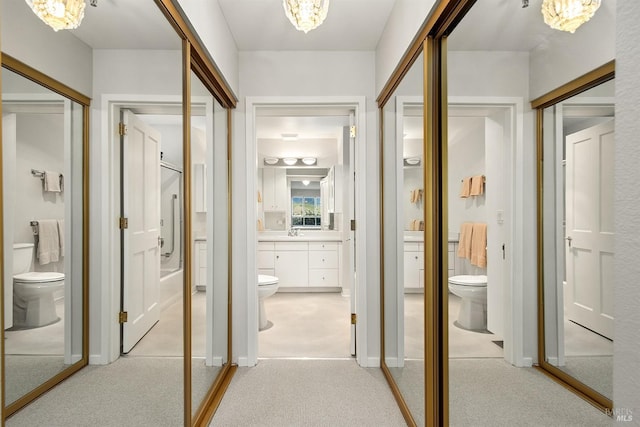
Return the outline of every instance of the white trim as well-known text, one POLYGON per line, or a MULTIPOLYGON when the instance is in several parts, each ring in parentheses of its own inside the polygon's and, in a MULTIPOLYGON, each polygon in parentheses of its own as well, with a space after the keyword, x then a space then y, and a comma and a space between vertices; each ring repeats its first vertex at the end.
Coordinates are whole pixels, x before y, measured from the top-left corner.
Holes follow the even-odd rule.
MULTIPOLYGON (((245 106, 246 154, 245 162, 247 166, 246 175, 247 236, 245 244, 247 249, 245 263, 249 277, 256 272, 257 242, 256 228, 257 218, 257 208, 252 208, 256 203, 256 186, 257 150, 255 136, 255 116, 257 107, 278 106, 317 106, 322 107, 339 106, 353 108, 356 113, 357 127, 355 165, 357 179, 355 184, 356 210, 356 240, 358 248, 356 259, 357 282, 356 287, 356 312, 358 316, 356 327, 356 334, 358 345, 358 352, 356 359, 359 365, 369 368, 371 361, 367 355, 367 338, 366 285, 367 281, 366 262, 366 174, 366 97, 346 97, 332 96, 324 97, 302 96, 300 97, 247 97, 245 106)), ((253 292, 247 292, 247 346, 246 365, 244 364, 245 356, 238 357, 239 366, 254 366, 257 362, 258 320, 258 300, 257 289, 253 292)), ((371 366, 379 366, 379 357, 377 364, 371 366)))
POLYGON ((506 240, 512 242, 507 247, 507 259, 511 260, 510 277, 505 277, 504 286, 505 295, 504 320, 504 360, 516 366, 532 366, 532 359, 524 357, 525 332, 524 327, 524 268, 523 264, 524 244, 524 200, 523 195, 529 193, 524 185, 524 139, 524 121, 523 110, 524 100, 520 97, 449 97, 447 105, 473 105, 497 107, 501 106, 509 108, 511 113, 511 119, 512 139, 509 162, 510 173, 512 185, 510 193, 511 197, 510 215, 508 219, 511 225, 507 232, 506 240))

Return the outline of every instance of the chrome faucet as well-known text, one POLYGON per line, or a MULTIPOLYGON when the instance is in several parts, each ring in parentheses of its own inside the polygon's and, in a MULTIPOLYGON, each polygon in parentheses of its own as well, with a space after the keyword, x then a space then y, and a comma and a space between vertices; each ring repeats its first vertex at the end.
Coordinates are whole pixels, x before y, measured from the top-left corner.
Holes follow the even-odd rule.
POLYGON ((299 230, 300 229, 294 228, 293 227, 288 230, 288 235, 289 237, 298 236, 299 230))

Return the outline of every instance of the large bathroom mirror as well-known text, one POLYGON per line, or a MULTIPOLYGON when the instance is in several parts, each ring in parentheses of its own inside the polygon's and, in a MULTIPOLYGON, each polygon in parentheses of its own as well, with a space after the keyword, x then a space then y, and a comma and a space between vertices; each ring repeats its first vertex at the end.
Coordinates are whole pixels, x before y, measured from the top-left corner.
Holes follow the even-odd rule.
POLYGON ((4 328, 3 332, 4 346, 4 404, 7 413, 12 413, 87 363, 86 328, 86 247, 86 189, 87 151, 86 122, 89 99, 84 97, 75 98, 72 91, 10 57, 3 55, 2 80, 2 195, 4 242, 4 328))
POLYGON ((416 425, 425 425, 425 344, 424 340, 425 324, 425 295, 424 291, 425 275, 424 257, 425 237, 424 208, 425 204, 424 171, 423 77, 423 56, 421 53, 383 107, 382 179, 383 253, 383 344, 384 348, 383 369, 393 382, 403 399, 405 417, 416 425))
POLYGON ((228 112, 204 85, 196 73, 191 71, 191 130, 192 216, 192 239, 193 243, 191 305, 191 388, 192 412, 194 419, 199 419, 208 408, 209 400, 205 398, 213 392, 213 386, 223 369, 229 365, 228 342, 229 256, 230 246, 229 223, 230 217, 228 135, 228 112))
MULTIPOLYGON (((594 78, 610 80, 569 97, 560 91, 562 99, 540 109, 538 114, 540 135, 540 191, 543 196, 539 220, 542 224, 541 239, 543 254, 541 261, 543 302, 541 316, 544 340, 541 344, 542 365, 590 396, 599 404, 610 408, 613 397, 613 369, 614 311, 613 307, 614 245, 615 234, 613 217, 615 108, 615 83, 613 79, 613 64, 595 73, 594 78)), ((583 84, 587 88, 595 83, 586 78, 583 84)))
MULTIPOLYGON (((54 32, 31 11, 27 2, 2 2, 2 47, 5 52, 79 87, 92 96, 92 129, 81 126, 88 118, 76 102, 29 88, 27 84, 3 70, 3 111, 17 116, 18 139, 12 155, 30 159, 3 168, 3 173, 16 173, 30 162, 46 158, 55 163, 29 166, 29 178, 4 177, 4 186, 18 181, 22 186, 3 192, 6 197, 31 194, 34 182, 40 185, 41 207, 30 199, 24 214, 28 233, 17 226, 23 221, 5 214, 18 239, 35 239, 42 234, 41 221, 52 219, 64 233, 64 257, 58 268, 29 264, 35 272, 65 274, 65 286, 82 284, 83 264, 91 258, 91 303, 74 305, 85 296, 74 287, 53 295, 60 321, 44 327, 56 327, 65 333, 62 351, 51 336, 39 340, 40 352, 64 358, 60 363, 52 357, 42 374, 27 366, 32 357, 13 358, 13 346, 6 345, 6 415, 11 415, 24 392, 13 387, 12 382, 29 387, 37 381, 60 382, 59 375, 49 381, 47 372, 82 357, 86 365, 89 351, 77 348, 88 343, 89 330, 81 322, 83 315, 91 319, 91 356, 96 368, 86 373, 86 379, 103 373, 111 379, 88 391, 86 381, 75 384, 71 395, 59 396, 57 387, 39 400, 41 409, 61 398, 78 401, 78 416, 89 414, 125 426, 139 417, 164 425, 188 425, 229 368, 229 201, 228 137, 229 109, 236 101, 195 38, 181 10, 168 0, 138 2, 103 1, 87 3, 82 24, 75 30, 54 32), (79 247, 89 230, 81 208, 90 201, 81 191, 87 176, 91 176, 91 205, 98 207, 92 214, 90 247, 79 247), (206 246, 199 264, 204 299, 201 313, 190 312, 199 298, 193 264, 195 243, 206 246), (86 396, 105 401, 111 393, 128 396, 116 410, 108 404, 97 410, 81 403, 86 396), (183 94, 192 82, 193 117, 184 118, 183 94), (61 191, 45 190, 43 177, 59 171, 61 191), (47 130, 22 121, 20 114, 47 121, 47 130), (185 155, 185 134, 198 138, 197 148, 185 155), (122 385, 128 380, 155 392, 142 394, 122 385), (189 65, 197 67, 205 85, 194 76, 189 80, 189 65), (91 152, 81 150, 91 134, 91 152), (22 364, 14 371, 10 366, 10 358, 22 364), (29 141, 20 137, 20 129, 29 133, 29 141), (203 368, 191 375, 190 366, 203 368), (49 132, 40 138, 33 132, 49 132), (185 122, 194 124, 187 133, 185 122), (10 110, 5 101, 16 103, 10 110), (201 228, 192 227, 196 219, 201 228)), ((12 415, 11 423, 32 424, 38 409, 34 405, 12 415)), ((75 424, 68 415, 50 411, 51 424, 75 424)), ((14 243, 27 243, 4 234, 4 254, 11 257, 14 243)), ((5 272, 10 276, 12 261, 4 258, 5 272)), ((23 403, 33 400, 34 393, 27 393, 23 403)), ((16 350, 26 355, 25 347, 16 350)))

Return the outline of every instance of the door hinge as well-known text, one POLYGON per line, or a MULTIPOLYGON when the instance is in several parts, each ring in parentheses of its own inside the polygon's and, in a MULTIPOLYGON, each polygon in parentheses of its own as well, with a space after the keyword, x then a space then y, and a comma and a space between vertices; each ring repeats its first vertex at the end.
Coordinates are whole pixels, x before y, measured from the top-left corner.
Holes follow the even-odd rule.
POLYGON ((120 136, 124 136, 127 135, 127 126, 122 122, 120 122, 118 127, 118 131, 120 136))
POLYGON ((128 218, 124 217, 120 217, 119 220, 119 228, 122 229, 127 229, 128 227, 128 218))
POLYGON ((357 315, 355 313, 351 313, 351 324, 354 325, 357 323, 357 315))
POLYGON ((350 220, 350 229, 351 231, 355 231, 356 229, 356 221, 357 220, 354 219, 350 220))
POLYGON ((119 314, 118 319, 120 324, 126 323, 128 320, 128 313, 125 311, 120 311, 119 314))
POLYGON ((351 126, 350 127, 350 138, 355 138, 356 136, 356 127, 357 126, 353 125, 351 126))

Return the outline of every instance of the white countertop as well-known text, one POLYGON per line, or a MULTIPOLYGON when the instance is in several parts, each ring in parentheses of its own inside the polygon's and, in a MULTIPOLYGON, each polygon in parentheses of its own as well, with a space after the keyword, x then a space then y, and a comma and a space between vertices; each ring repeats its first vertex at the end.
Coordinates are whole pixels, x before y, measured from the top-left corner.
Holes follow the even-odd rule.
POLYGON ((302 242, 317 241, 341 241, 343 240, 341 232, 329 231, 300 231, 298 236, 288 236, 286 232, 271 232, 267 231, 265 232, 258 232, 258 241, 288 242, 293 242, 298 241, 302 242))

